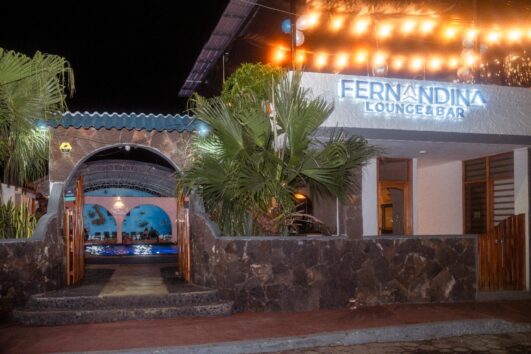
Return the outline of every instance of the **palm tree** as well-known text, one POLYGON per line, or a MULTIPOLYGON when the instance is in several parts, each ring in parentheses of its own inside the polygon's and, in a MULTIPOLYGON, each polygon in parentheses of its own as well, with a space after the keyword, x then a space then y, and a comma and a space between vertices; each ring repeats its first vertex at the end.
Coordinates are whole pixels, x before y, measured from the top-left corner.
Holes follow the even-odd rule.
POLYGON ((186 192, 195 188, 202 198, 211 217, 220 224, 224 235, 288 234, 300 214, 296 213, 296 202, 293 195, 302 186, 309 188, 311 196, 331 195, 344 200, 355 191, 357 179, 351 171, 361 166, 378 151, 360 137, 346 137, 340 129, 324 142, 315 141, 312 136, 333 111, 333 106, 321 98, 310 98, 309 90, 301 87, 301 73, 295 73, 290 75, 284 74, 277 81, 273 78, 262 83, 268 93, 265 97, 260 97, 252 90, 243 90, 235 94, 230 101, 219 98, 206 99, 197 95, 193 99, 192 111, 196 118, 208 124, 211 131, 206 137, 197 136, 194 142, 196 154, 191 164, 184 172, 180 185, 186 192))
POLYGON ((44 54, 38 52, 31 58, 13 51, 6 51, 0 48, 0 166, 3 170, 3 183, 23 185, 46 174, 48 155, 48 138, 45 132, 37 128, 37 121, 47 119, 61 111, 66 109, 66 99, 67 93, 72 95, 74 90, 74 83, 73 72, 67 61, 60 56, 44 54))

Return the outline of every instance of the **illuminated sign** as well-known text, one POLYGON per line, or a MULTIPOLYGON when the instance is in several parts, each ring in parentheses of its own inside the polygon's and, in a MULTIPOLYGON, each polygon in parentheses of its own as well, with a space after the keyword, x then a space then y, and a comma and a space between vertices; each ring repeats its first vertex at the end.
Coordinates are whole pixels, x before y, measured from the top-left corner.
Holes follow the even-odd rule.
POLYGON ((460 120, 466 116, 472 107, 484 107, 486 103, 485 97, 479 89, 447 85, 427 84, 415 84, 354 79, 341 79, 338 86, 338 93, 341 98, 350 98, 362 104, 364 112, 369 113, 391 115, 401 115, 413 117, 439 119, 460 120))

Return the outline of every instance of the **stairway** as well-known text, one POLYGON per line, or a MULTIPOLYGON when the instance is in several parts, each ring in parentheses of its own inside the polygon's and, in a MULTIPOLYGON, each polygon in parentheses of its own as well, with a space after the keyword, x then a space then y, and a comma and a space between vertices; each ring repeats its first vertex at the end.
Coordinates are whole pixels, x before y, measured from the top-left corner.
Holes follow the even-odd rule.
POLYGON ((91 279, 89 271, 88 276, 80 286, 32 296, 24 308, 16 309, 13 313, 14 322, 26 325, 60 325, 86 323, 95 323, 134 320, 153 319, 163 319, 181 317, 201 317, 226 316, 232 314, 233 306, 232 301, 224 301, 220 298, 219 291, 186 284, 167 276, 162 275, 163 282, 167 289, 166 293, 145 293, 139 294, 122 292, 104 292, 105 287, 116 286, 112 281, 113 277, 108 275, 103 277, 99 274, 91 279))

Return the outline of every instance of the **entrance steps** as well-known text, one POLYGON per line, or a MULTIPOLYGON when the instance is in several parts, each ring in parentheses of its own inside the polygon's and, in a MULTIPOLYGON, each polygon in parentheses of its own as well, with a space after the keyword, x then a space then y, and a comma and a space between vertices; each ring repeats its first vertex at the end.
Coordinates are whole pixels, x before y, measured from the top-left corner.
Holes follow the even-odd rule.
POLYGON ((13 316, 16 322, 27 325, 60 325, 86 323, 95 323, 147 319, 160 319, 180 317, 199 317, 226 316, 232 314, 233 302, 220 300, 217 290, 206 290, 159 295, 106 296, 49 297, 43 294, 32 296, 25 307, 14 311, 13 316))
POLYGON ((185 283, 176 276, 176 267, 168 267, 164 265, 149 265, 116 265, 111 268, 107 265, 87 267, 86 275, 79 285, 50 292, 31 296, 24 308, 14 310, 13 319, 20 324, 31 325, 58 325, 152 319, 162 319, 182 317, 201 317, 224 316, 232 314, 234 302, 222 300, 218 291, 185 283))

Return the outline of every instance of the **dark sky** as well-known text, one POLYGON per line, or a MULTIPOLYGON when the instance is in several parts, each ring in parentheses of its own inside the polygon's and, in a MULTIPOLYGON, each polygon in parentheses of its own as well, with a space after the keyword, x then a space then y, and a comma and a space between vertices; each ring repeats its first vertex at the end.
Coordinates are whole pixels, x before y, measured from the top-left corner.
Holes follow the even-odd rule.
POLYGON ((63 56, 68 59, 74 70, 76 82, 76 94, 69 101, 69 110, 74 111, 92 111, 162 113, 180 113, 185 109, 187 99, 179 98, 178 93, 204 43, 205 43, 229 0, 208 0, 94 1, 44 1, 4 1, 0 7, 0 47, 17 51, 32 56, 37 50, 63 56))

